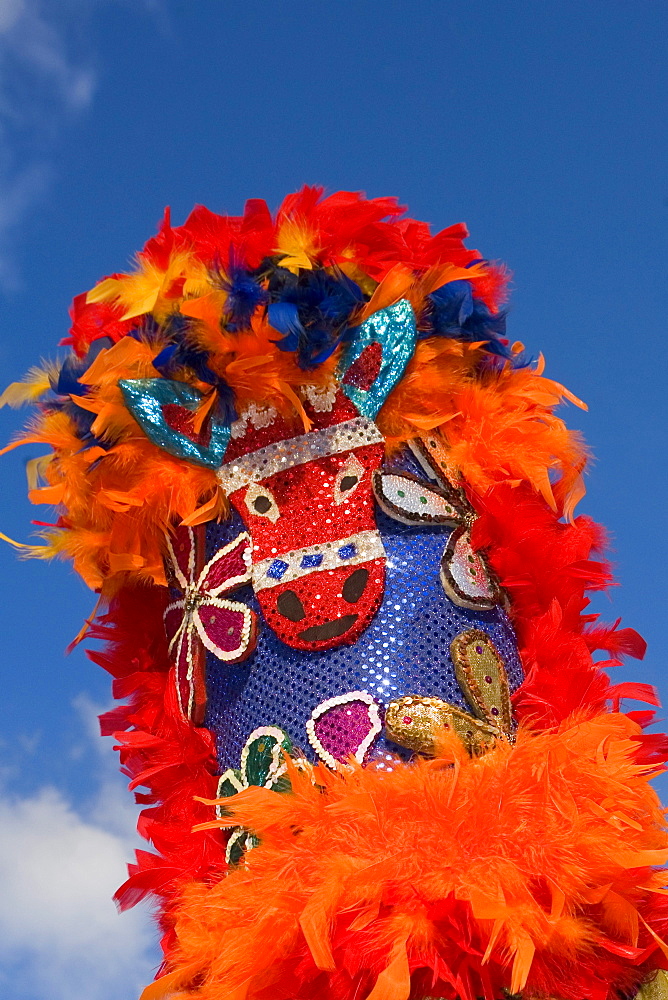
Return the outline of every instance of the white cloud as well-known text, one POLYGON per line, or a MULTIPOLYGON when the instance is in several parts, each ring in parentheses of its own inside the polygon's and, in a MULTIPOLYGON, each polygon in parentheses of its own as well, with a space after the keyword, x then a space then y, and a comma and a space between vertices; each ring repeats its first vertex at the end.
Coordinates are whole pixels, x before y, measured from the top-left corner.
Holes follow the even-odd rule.
POLYGON ((159 958, 154 943, 156 935, 146 907, 119 915, 112 901, 113 892, 126 878, 126 866, 137 840, 134 830, 136 813, 118 775, 107 744, 95 734, 95 745, 100 753, 90 753, 90 744, 97 708, 84 696, 76 704, 88 732, 86 738, 91 766, 100 782, 91 802, 74 805, 57 789, 48 785, 29 797, 0 793, 0 996, 16 1000, 133 1000, 150 980, 159 958))
POLYGON ((15 234, 24 218, 47 196, 51 182, 50 160, 56 143, 69 122, 91 105, 95 88, 95 76, 77 36, 77 11, 66 6, 49 8, 38 0, 0 0, 0 284, 9 290, 19 283, 14 251, 15 234))
POLYGON ((72 52, 67 21, 61 14, 59 27, 47 18, 44 5, 37 0, 0 0, 0 38, 3 50, 2 91, 2 103, 0 109, 9 122, 19 123, 40 117, 43 109, 34 104, 21 107, 15 100, 18 95, 26 96, 31 89, 35 96, 52 104, 57 102, 63 109, 75 111, 88 107, 92 98, 95 80, 91 68, 85 65, 83 57, 72 52))
POLYGON ((169 18, 163 0, 49 0, 0 0, 0 289, 13 290, 20 286, 20 270, 16 262, 17 232, 25 218, 47 199, 52 183, 54 153, 72 123, 92 105, 98 78, 94 67, 97 58, 89 26, 96 9, 113 2, 120 3, 132 14, 138 11, 148 15, 162 33, 169 32, 169 18))

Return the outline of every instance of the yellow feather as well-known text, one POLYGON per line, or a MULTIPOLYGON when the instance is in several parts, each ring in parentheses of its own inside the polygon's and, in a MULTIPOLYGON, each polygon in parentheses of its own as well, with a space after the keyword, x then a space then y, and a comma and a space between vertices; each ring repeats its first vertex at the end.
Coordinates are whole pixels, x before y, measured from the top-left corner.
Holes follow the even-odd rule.
POLYGON ((301 269, 313 269, 313 260, 317 255, 318 249, 312 233, 303 225, 291 219, 286 219, 281 225, 278 235, 278 246, 276 252, 282 255, 281 266, 295 274, 301 269))
POLYGON ((86 298, 87 304, 113 301, 117 298, 119 291, 119 286, 124 278, 106 278, 101 281, 91 290, 87 293, 86 298))
POLYGON ((207 282, 206 270, 202 264, 193 260, 188 252, 180 251, 173 255, 165 271, 157 266, 151 261, 139 256, 136 271, 114 278, 106 278, 87 294, 86 302, 117 302, 124 310, 121 319, 127 320, 152 312, 160 313, 161 299, 167 296, 172 303, 181 296, 170 296, 171 285, 179 279, 184 278, 190 294, 192 289, 202 288, 207 282))
POLYGON ((39 488, 40 480, 45 480, 45 475, 46 469, 55 456, 50 453, 29 460, 26 464, 26 475, 29 491, 39 488))
POLYGON ((17 542, 4 534, 5 533, 0 532, 0 539, 18 549, 28 549, 32 550, 35 546, 28 545, 23 543, 17 542))
POLYGON ((7 405, 13 408, 17 408, 28 403, 35 402, 51 388, 51 379, 57 375, 58 367, 55 363, 42 362, 41 366, 32 366, 22 380, 10 384, 0 396, 0 408, 7 405))

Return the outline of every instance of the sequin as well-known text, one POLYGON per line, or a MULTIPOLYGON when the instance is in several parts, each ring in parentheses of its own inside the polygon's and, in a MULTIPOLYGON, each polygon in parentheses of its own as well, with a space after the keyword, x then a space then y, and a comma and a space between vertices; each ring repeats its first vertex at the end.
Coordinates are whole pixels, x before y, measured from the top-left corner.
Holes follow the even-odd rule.
MULTIPOLYGON (((316 755, 309 741, 302 745, 312 708, 343 692, 362 691, 384 706, 404 695, 435 696, 464 711, 470 709, 456 679, 450 652, 451 640, 468 629, 478 628, 488 634, 505 662, 512 691, 520 684, 523 675, 512 628, 502 607, 475 611, 457 606, 448 599, 439 580, 440 560, 448 528, 403 525, 377 510, 376 519, 387 558, 384 596, 377 614, 355 643, 315 652, 288 647, 266 626, 260 630, 256 649, 245 662, 227 666, 209 656, 207 667, 208 705, 206 723, 217 735, 221 767, 238 766, 239 756, 249 731, 275 719, 312 760, 316 755)), ((237 513, 229 521, 207 526, 208 553, 212 553, 243 527, 237 513)), ((410 756, 411 750, 396 745, 382 730, 367 752, 366 761, 384 760, 388 754, 410 756)), ((257 600, 248 586, 234 595, 259 611, 257 600)), ((405 455, 392 460, 414 474, 420 472, 405 455)), ((310 503, 318 503, 318 494, 314 494, 310 503)))
POLYGON ((410 475, 377 471, 373 476, 374 494, 381 508, 390 516, 407 524, 440 524, 453 527, 461 522, 462 516, 459 509, 455 507, 449 496, 436 486, 427 485, 424 481, 410 475))
MULTIPOLYGON (((223 799, 234 795, 253 785, 274 789, 278 791, 287 791, 290 786, 284 777, 285 771, 285 754, 292 752, 292 743, 288 735, 277 726, 262 726, 254 730, 247 739, 241 751, 239 769, 226 769, 219 779, 217 797, 223 799)), ((245 853, 257 845, 259 841, 252 832, 240 827, 232 828, 226 847, 226 862, 235 865, 240 863, 245 853)), ((220 802, 216 805, 216 814, 219 819, 223 819, 226 813, 224 803, 220 802)))
POLYGON ((219 481, 228 495, 247 485, 260 482, 278 473, 323 457, 340 454, 365 445, 383 443, 383 438, 375 424, 365 417, 357 417, 338 424, 310 431, 306 434, 287 439, 282 439, 257 450, 236 458, 221 467, 218 472, 219 481))
POLYGON ((338 387, 334 381, 325 386, 319 386, 307 384, 301 390, 304 397, 311 405, 316 413, 327 413, 331 412, 335 404, 338 387))
POLYGON ((306 725, 309 742, 320 758, 332 768, 336 768, 351 757, 362 763, 369 748, 382 727, 379 705, 373 697, 366 692, 354 691, 330 698, 314 709, 306 725))
POLYGON ((343 380, 343 385, 351 385, 368 392, 378 377, 381 368, 383 352, 380 342, 373 342, 365 347, 359 357, 352 363, 343 380))
POLYGON ((175 680, 177 697, 183 716, 200 725, 205 702, 203 647, 221 660, 232 662, 240 660, 251 652, 255 639, 256 616, 250 608, 240 602, 227 600, 221 596, 247 583, 251 576, 250 539, 247 533, 241 532, 219 550, 203 565, 205 529, 180 526, 166 540, 168 555, 166 569, 173 588, 179 595, 165 610, 164 619, 169 652, 175 667, 175 680))
POLYGON ((502 601, 502 593, 496 578, 489 568, 483 554, 472 549, 469 529, 462 525, 452 533, 446 546, 441 563, 440 573, 441 581, 446 592, 454 602, 466 607, 490 608, 502 601))
POLYGON ((363 479, 365 475, 365 468, 359 461, 354 453, 351 453, 340 470, 335 479, 333 495, 334 503, 337 506, 345 503, 349 503, 363 479))
POLYGON ((288 563, 281 559, 273 559, 266 571, 266 576, 272 579, 279 580, 281 579, 289 567, 288 563))
POLYGON ((303 556, 300 563, 300 567, 303 569, 308 569, 320 567, 325 556, 321 553, 313 553, 303 556))
POLYGON ((230 425, 221 422, 212 414, 208 421, 208 441, 196 440, 192 434, 188 436, 186 424, 180 424, 183 431, 179 430, 173 417, 168 422, 165 411, 167 407, 182 410, 184 416, 195 413, 204 398, 197 390, 184 383, 160 378, 152 379, 118 380, 126 405, 150 440, 159 447, 175 456, 197 464, 213 468, 219 468, 230 438, 230 425))
POLYGON ((406 696, 390 703, 385 716, 385 727, 388 737, 399 745, 427 756, 432 756, 437 752, 439 739, 446 730, 454 731, 472 756, 480 756, 490 749, 500 734, 498 728, 476 719, 469 714, 439 698, 419 696, 406 696))
POLYGON ((378 531, 358 532, 349 539, 342 539, 337 542, 324 542, 283 553, 280 559, 271 558, 260 561, 253 566, 252 575, 253 585, 256 593, 280 583, 286 584, 302 578, 306 575, 315 571, 322 572, 339 568, 342 560, 348 565, 355 565, 365 561, 384 558, 385 552, 378 531), (272 568, 281 563, 280 576, 272 568))
POLYGON ((379 431, 367 418, 351 417, 354 407, 342 394, 330 414, 313 414, 313 430, 307 435, 289 437, 293 425, 278 421, 269 431, 251 435, 234 445, 237 455, 220 471, 227 484, 238 487, 229 493, 230 503, 243 517, 253 542, 253 584, 266 622, 288 646, 316 651, 354 642, 373 618, 382 599, 384 579, 384 551, 375 525, 370 473, 382 462, 384 446, 376 440, 379 431), (354 585, 347 581, 362 561, 368 563, 363 582, 358 574, 354 585), (288 564, 288 568, 277 573, 276 559, 288 564), (245 485, 250 474, 262 478, 245 485), (345 560, 337 554, 340 549, 350 553, 345 560), (355 601, 347 600, 354 590, 355 601))
POLYGON ((500 725, 506 734, 511 734, 512 721, 508 681, 503 660, 490 637, 481 629, 470 629, 458 635, 451 643, 451 653, 457 678, 462 691, 478 716, 492 725, 500 725))
POLYGON ((443 587, 451 600, 463 607, 489 609, 503 601, 503 595, 498 581, 488 565, 483 553, 473 550, 470 539, 470 528, 477 516, 463 490, 451 482, 452 469, 449 465, 447 476, 445 459, 436 460, 435 455, 442 456, 445 450, 432 438, 410 441, 410 448, 423 469, 438 480, 439 486, 425 484, 423 479, 409 474, 384 471, 375 471, 372 478, 375 497, 380 506, 390 517, 407 524, 439 524, 455 527, 447 542, 441 563, 440 576, 443 587))
POLYGON ((359 327, 357 337, 348 345, 341 358, 340 367, 343 390, 362 415, 373 419, 389 394, 401 377, 414 352, 417 338, 417 330, 413 308, 407 300, 401 300, 394 305, 376 312, 359 327), (382 358, 378 366, 377 360, 378 349, 373 345, 379 345, 382 350, 382 358), (356 384, 345 381, 349 371, 356 384), (376 379, 368 380, 372 365, 376 379), (356 362, 361 362, 361 368, 355 369, 356 362), (367 359, 367 363, 361 360, 363 355, 367 359))
POLYGON ((278 506, 270 490, 264 485, 259 485, 251 482, 244 497, 244 502, 249 513, 255 516, 261 516, 267 518, 270 522, 275 523, 279 519, 280 513, 278 506))
POLYGON ((254 403, 250 403, 236 421, 231 424, 231 437, 236 439, 243 436, 247 433, 249 426, 257 430, 270 426, 277 417, 277 411, 272 407, 261 407, 254 403))
POLYGON ((442 438, 436 434, 424 433, 409 442, 408 446, 422 469, 430 478, 434 478, 443 486, 450 486, 458 496, 460 503, 463 502, 475 517, 475 512, 470 507, 464 493, 459 486, 460 480, 459 472, 452 461, 450 454, 442 438))

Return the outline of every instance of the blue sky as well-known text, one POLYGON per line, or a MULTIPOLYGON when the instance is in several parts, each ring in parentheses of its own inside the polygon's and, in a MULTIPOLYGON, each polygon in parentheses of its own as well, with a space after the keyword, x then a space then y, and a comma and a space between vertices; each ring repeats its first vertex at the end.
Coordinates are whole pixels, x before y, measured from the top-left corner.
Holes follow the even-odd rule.
MULTIPOLYGON (((195 202, 236 214, 247 197, 264 197, 272 205, 304 182, 400 197, 414 215, 439 227, 464 219, 472 232, 470 245, 507 262, 515 274, 509 334, 547 358, 547 372, 589 403, 590 413, 564 412, 571 425, 583 429, 595 456, 581 509, 608 526, 620 587, 594 605, 608 621, 620 616, 649 640, 648 658, 617 673, 656 684, 668 703, 665 671, 666 545, 666 230, 668 212, 666 109, 668 12, 659 2, 488 2, 462 6, 445 0, 134 0, 0 0, 0 381, 18 379, 38 358, 53 356, 66 329, 69 300, 109 271, 120 270, 153 231, 167 203, 180 222, 195 202)), ((116 917, 109 898, 131 849, 133 811, 107 748, 94 739, 94 715, 109 704, 107 678, 78 650, 66 660, 61 654, 95 601, 66 565, 20 562, 8 547, 0 549, 4 599, 1 608, 4 721, 0 739, 0 866, 6 891, 0 905, 0 993, 14 1000, 132 1000, 157 961, 144 913, 116 917)), ((24 501, 24 462, 40 449, 3 457, 0 530, 25 541, 31 518, 44 515, 24 501)), ((21 413, 0 410, 0 439, 9 440, 21 423, 21 413)))

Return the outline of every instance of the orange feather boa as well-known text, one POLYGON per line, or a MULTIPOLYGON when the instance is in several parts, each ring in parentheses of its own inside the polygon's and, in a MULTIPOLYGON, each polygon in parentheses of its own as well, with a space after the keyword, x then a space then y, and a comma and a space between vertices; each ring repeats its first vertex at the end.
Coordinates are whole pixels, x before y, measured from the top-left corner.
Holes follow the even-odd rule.
POLYGON ((240 825, 253 829, 262 840, 243 866, 218 879, 187 882, 171 915, 177 940, 166 975, 144 991, 143 1000, 171 997, 187 1000, 332 1000, 362 996, 372 1000, 405 1000, 426 995, 467 1000, 498 997, 504 992, 596 1000, 635 990, 650 968, 668 967, 662 936, 668 928, 668 909, 661 894, 665 876, 653 868, 668 859, 668 840, 662 808, 648 781, 657 768, 641 761, 640 728, 625 715, 608 714, 588 719, 572 718, 555 730, 541 733, 520 729, 515 747, 504 743, 481 759, 470 759, 456 742, 444 743, 440 758, 385 770, 353 768, 341 775, 318 766, 313 774, 291 767, 292 794, 253 788, 225 801, 228 817, 203 827, 240 825))

